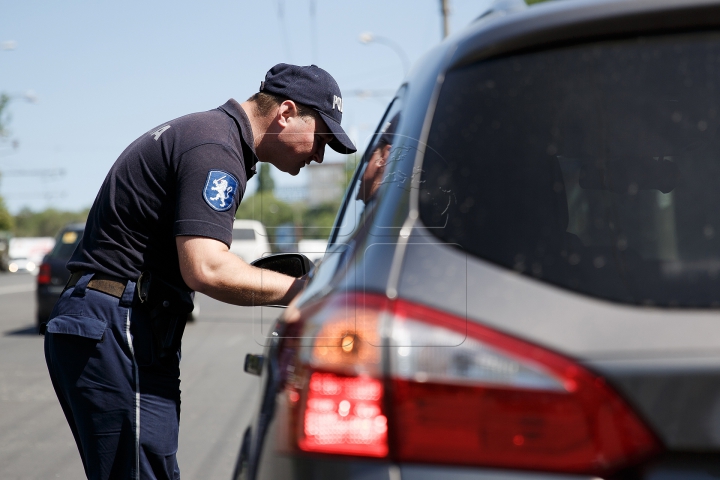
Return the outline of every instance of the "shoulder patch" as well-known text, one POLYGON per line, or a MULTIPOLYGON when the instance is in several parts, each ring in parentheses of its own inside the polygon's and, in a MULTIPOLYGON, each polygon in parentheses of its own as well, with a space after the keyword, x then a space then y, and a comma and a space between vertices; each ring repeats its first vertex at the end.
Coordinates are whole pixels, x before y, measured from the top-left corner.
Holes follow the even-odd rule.
POLYGON ((217 211, 225 211, 232 207, 234 197, 237 191, 238 181, 232 174, 219 170, 209 170, 203 193, 203 197, 207 204, 213 209, 217 211))

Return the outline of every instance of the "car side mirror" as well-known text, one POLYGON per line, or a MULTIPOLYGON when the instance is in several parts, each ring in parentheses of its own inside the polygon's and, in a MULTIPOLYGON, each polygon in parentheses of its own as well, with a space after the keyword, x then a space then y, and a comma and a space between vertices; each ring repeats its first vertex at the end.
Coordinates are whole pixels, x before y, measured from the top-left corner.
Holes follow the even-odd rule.
POLYGON ((261 375, 264 362, 264 356, 259 354, 247 354, 245 358, 244 367, 244 371, 250 374, 259 376, 261 375))
POLYGON ((298 278, 308 274, 314 268, 314 264, 309 258, 302 254, 298 253, 281 253, 260 258, 250 263, 252 266, 273 271, 298 278))

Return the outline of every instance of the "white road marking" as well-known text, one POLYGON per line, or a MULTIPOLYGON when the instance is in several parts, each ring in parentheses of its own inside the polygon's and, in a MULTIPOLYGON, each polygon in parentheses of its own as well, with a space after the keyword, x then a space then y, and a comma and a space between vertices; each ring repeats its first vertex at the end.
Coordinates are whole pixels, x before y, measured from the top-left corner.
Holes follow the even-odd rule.
POLYGON ((33 284, 12 285, 8 286, 0 287, 0 295, 17 293, 34 291, 36 288, 36 284, 32 283, 33 284))

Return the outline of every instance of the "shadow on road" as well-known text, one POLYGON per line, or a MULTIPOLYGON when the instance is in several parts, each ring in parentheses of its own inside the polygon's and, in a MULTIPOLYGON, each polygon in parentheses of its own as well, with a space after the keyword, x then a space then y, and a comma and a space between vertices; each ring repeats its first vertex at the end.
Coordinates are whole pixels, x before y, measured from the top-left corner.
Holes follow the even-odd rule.
POLYGON ((19 329, 4 332, 4 336, 30 335, 38 336, 38 328, 35 324, 30 326, 19 329))

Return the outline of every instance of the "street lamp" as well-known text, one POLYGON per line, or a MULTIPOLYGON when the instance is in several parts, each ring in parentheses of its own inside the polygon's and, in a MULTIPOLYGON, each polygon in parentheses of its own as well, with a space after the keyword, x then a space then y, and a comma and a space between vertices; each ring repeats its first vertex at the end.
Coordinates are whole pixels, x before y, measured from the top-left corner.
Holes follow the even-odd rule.
POLYGON ((360 34, 359 41, 364 44, 377 43, 390 47, 400 58, 403 65, 404 75, 407 76, 409 69, 409 60, 403 49, 394 41, 386 37, 374 34, 370 32, 365 32, 360 34))

